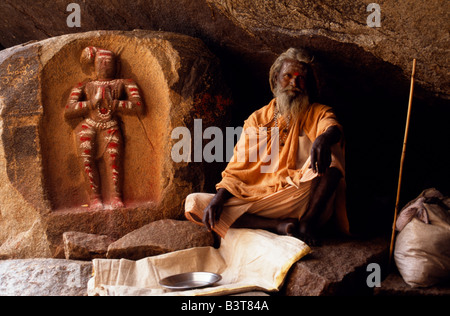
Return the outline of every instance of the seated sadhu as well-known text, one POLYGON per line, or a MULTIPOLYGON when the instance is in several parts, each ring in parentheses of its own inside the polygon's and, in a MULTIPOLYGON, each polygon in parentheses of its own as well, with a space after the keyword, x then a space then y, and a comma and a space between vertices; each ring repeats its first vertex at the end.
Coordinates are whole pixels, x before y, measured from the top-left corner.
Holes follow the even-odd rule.
POLYGON ((319 233, 324 226, 334 222, 336 228, 342 232, 349 234, 349 226, 345 205, 345 174, 343 133, 342 128, 331 108, 322 104, 310 102, 311 97, 316 88, 311 66, 312 59, 306 51, 292 48, 279 56, 270 69, 270 85, 275 98, 267 105, 256 111, 245 121, 242 134, 235 147, 233 156, 222 174, 222 181, 216 185, 217 194, 193 193, 186 198, 185 209, 187 219, 203 225, 223 238, 229 228, 243 228, 264 229, 278 234, 295 236, 312 245, 316 243, 319 233))

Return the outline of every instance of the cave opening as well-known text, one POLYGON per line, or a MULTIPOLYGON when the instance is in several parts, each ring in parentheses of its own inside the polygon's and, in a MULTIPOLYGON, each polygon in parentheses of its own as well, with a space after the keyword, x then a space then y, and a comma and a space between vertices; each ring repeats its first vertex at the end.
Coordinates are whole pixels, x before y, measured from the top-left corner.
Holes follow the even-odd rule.
MULTIPOLYGON (((273 97, 270 90, 268 78, 269 69, 278 54, 290 47, 302 47, 310 50, 317 60, 315 70, 319 86, 319 102, 331 106, 335 111, 344 128, 346 143, 346 160, 347 206, 352 232, 358 235, 371 235, 391 232, 399 174, 400 161, 405 128, 410 85, 410 77, 399 68, 377 58, 356 45, 333 42, 324 38, 308 41, 307 45, 302 41, 285 40, 278 51, 255 53, 250 56, 223 49, 213 51, 221 60, 227 82, 234 95, 231 126, 241 126, 246 118, 254 111, 269 103, 273 97)), ((400 196, 400 209, 424 190, 433 187, 448 195, 450 169, 446 152, 450 135, 446 120, 450 111, 447 101, 433 95, 416 82, 400 196)), ((222 163, 211 176, 206 187, 210 192, 214 192, 214 184, 220 180, 220 174, 226 164, 222 163)))

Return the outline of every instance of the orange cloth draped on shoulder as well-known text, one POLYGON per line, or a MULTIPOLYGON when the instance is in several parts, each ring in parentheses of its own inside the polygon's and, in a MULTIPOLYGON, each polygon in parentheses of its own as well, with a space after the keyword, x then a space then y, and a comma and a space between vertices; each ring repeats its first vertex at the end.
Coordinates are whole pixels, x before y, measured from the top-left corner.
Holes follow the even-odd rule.
MULTIPOLYGON (((242 134, 235 147, 233 156, 222 174, 222 181, 216 185, 216 189, 224 188, 234 196, 224 206, 224 210, 219 223, 215 229, 217 233, 223 237, 228 229, 237 218, 245 212, 275 218, 278 211, 280 218, 291 217, 300 217, 306 209, 311 180, 318 176, 309 168, 310 158, 302 166, 298 167, 299 145, 299 136, 305 135, 311 143, 331 126, 337 126, 342 129, 330 107, 316 103, 312 104, 298 119, 289 124, 279 115, 277 127, 274 118, 277 100, 273 99, 269 104, 256 111, 245 121, 242 134), (263 214, 256 209, 260 204, 266 211, 272 207, 267 204, 276 204, 273 214, 263 214), (290 199, 291 195, 302 199, 301 203, 290 199), (303 209, 295 212, 288 208, 303 209), (289 209, 281 211, 285 206, 289 209)), ((344 142, 342 141, 332 147, 332 161, 331 166, 339 169, 344 176, 341 181, 334 197, 335 218, 339 229, 345 233, 350 233, 345 204, 345 173, 344 142)), ((186 198, 186 217, 190 220, 200 224, 204 210, 214 195, 201 193, 196 193, 186 198)))

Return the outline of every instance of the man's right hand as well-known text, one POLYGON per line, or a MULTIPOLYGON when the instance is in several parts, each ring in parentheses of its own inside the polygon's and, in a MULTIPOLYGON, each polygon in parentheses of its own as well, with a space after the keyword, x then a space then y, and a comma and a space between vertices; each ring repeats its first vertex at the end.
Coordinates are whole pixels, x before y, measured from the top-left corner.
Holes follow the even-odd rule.
POLYGON ((226 189, 220 188, 217 193, 209 204, 204 211, 203 216, 203 223, 210 232, 215 226, 220 219, 220 217, 223 211, 223 206, 228 199, 232 196, 226 189))

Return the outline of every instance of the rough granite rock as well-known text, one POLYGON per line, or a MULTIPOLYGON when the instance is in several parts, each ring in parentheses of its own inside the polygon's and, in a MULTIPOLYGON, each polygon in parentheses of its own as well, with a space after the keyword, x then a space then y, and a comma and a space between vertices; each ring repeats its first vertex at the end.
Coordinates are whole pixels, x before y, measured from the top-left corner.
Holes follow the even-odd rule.
POLYGON ((399 271, 393 271, 382 281, 381 286, 374 289, 374 295, 379 296, 450 296, 450 284, 443 284, 425 288, 413 288, 406 283, 398 272, 399 271))
MULTIPOLYGON (((405 287, 409 288, 400 277, 394 278, 390 276, 383 281, 380 288, 370 288, 366 285, 369 273, 366 266, 370 263, 376 263, 380 264, 382 275, 382 281, 385 273, 389 244, 389 238, 375 238, 368 240, 325 240, 323 245, 319 247, 313 247, 313 252, 296 263, 288 274, 284 285, 279 294, 291 296, 351 295, 448 295, 448 288, 434 288, 409 291, 405 287)), ((88 281, 92 272, 92 264, 88 262, 68 260, 42 259, 26 260, 10 260, 0 261, 0 295, 62 295, 85 296, 88 281)), ((179 236, 172 239, 182 242, 184 234, 179 231, 196 229, 182 223, 172 223, 166 221, 155 224, 154 234, 159 233, 163 235, 173 234, 179 236), (176 227, 178 234, 173 233, 176 227)), ((138 237, 129 239, 136 241, 138 237)), ((250 292, 246 295, 255 295, 250 292)))
POLYGON ((367 272, 367 266, 371 263, 376 263, 380 265, 381 270, 381 274, 385 273, 389 246, 389 240, 381 237, 362 241, 353 239, 343 240, 336 239, 324 241, 322 246, 312 248, 312 252, 307 256, 303 258, 292 267, 290 272, 283 287, 282 293, 288 296, 322 296, 345 295, 371 295, 373 289, 368 287, 366 281, 370 272, 367 272))
POLYGON ((115 1, 95 0, 80 2, 81 28, 68 28, 66 20, 71 12, 66 12, 67 0, 43 1, 6 0, 0 3, 0 10, 5 18, 0 21, 0 42, 5 48, 32 40, 38 40, 69 33, 96 30, 126 30, 141 29, 170 31, 198 37, 225 51, 232 51, 244 57, 247 63, 256 57, 261 62, 261 56, 278 53, 290 45, 304 45, 322 54, 331 54, 343 63, 363 62, 362 53, 367 52, 396 67, 409 78, 412 57, 418 59, 417 79, 419 83, 431 91, 448 99, 450 95, 449 78, 449 23, 450 2, 440 0, 418 1, 405 0, 395 1, 380 0, 375 2, 381 7, 381 27, 368 27, 367 18, 373 12, 367 12, 367 7, 373 0, 308 0, 272 1, 248 0, 171 0, 136 1, 120 0, 115 1))
POLYGON ((63 234, 64 250, 66 259, 77 260, 91 260, 97 258, 106 258, 106 254, 108 249, 108 246, 115 241, 115 240, 105 235, 101 235, 89 234, 78 232, 66 232, 63 234))
POLYGON ((126 235, 109 246, 107 254, 107 259, 114 259, 125 258, 134 260, 138 260, 147 257, 190 248, 195 247, 200 247, 213 246, 214 242, 212 234, 205 228, 188 221, 166 220, 160 220, 147 225, 126 235))
POLYGON ((448 49, 450 41, 448 30, 450 26, 449 18, 450 6, 449 1, 432 0, 424 2, 420 1, 376 1, 380 7, 381 27, 369 27, 366 20, 373 11, 367 12, 368 4, 374 2, 369 0, 347 0, 343 1, 317 0, 276 1, 270 2, 255 0, 206 0, 219 9, 242 29, 262 41, 271 48, 279 47, 283 49, 287 43, 297 42, 309 47, 316 48, 329 54, 340 54, 351 63, 353 46, 358 47, 384 61, 401 68, 407 78, 410 74, 411 62, 414 57, 418 60, 416 79, 418 83, 448 99, 450 95, 449 62, 450 53, 448 49), (333 53, 333 47, 338 50, 333 53))
POLYGON ((0 296, 87 296, 87 284, 92 275, 92 263, 88 262, 57 259, 28 259, 24 260, 10 260, 0 261, 0 296))
POLYGON ((0 51, 0 259, 11 259, 45 257, 64 258, 62 233, 72 231, 111 236, 116 239, 155 220, 182 217, 184 198, 190 193, 203 190, 213 166, 203 166, 202 162, 175 162, 171 156, 172 147, 179 139, 171 137, 175 127, 185 127, 193 132, 195 118, 203 118, 202 127, 223 126, 231 99, 221 78, 219 61, 199 39, 172 33, 145 31, 122 32, 118 31, 95 31, 61 36, 0 51), (98 46, 119 53, 121 62, 120 78, 131 78, 140 86, 147 111, 141 118, 122 116, 122 129, 125 145, 123 193, 125 208, 116 210, 90 211, 86 206, 88 199, 84 186, 83 172, 77 158, 72 122, 64 121, 63 112, 71 89, 78 83, 93 78, 92 69, 83 68, 79 61, 82 50, 88 46, 98 46))

